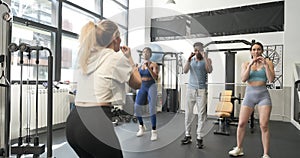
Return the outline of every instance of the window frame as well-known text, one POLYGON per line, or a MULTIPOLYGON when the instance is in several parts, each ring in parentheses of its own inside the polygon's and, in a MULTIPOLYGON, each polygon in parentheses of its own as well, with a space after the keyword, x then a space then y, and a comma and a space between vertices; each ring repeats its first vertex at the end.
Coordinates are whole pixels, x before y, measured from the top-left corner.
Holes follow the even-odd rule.
MULTIPOLYGON (((35 21, 20 17, 14 16, 13 19, 14 19, 13 23, 17 23, 17 24, 35 28, 42 29, 42 30, 51 32, 55 35, 52 36, 55 38, 50 40, 54 42, 51 42, 51 48, 53 55, 54 61, 53 65, 54 71, 53 70, 54 81, 60 81, 61 77, 61 72, 62 66, 61 62, 62 58, 61 59, 62 53, 62 35, 63 36, 77 37, 78 40, 79 34, 75 33, 71 31, 65 30, 62 29, 62 9, 64 4, 70 5, 71 6, 87 15, 87 14, 95 17, 99 19, 99 20, 103 19, 107 19, 107 17, 103 17, 103 4, 103 0, 99 0, 99 9, 100 9, 99 13, 94 12, 87 9, 83 7, 73 3, 67 0, 55 0, 57 1, 51 5, 57 5, 54 7, 56 7, 54 11, 56 11, 55 16, 56 14, 56 25, 54 26, 41 23, 35 21)), ((126 18, 127 23, 126 26, 117 23, 119 27, 128 32, 128 23, 129 1, 127 0, 127 6, 123 4, 117 0, 111 0, 114 2, 118 5, 122 7, 127 13, 127 20, 126 18)), ((128 45, 128 33, 126 33, 125 36, 125 42, 124 44, 128 45)))

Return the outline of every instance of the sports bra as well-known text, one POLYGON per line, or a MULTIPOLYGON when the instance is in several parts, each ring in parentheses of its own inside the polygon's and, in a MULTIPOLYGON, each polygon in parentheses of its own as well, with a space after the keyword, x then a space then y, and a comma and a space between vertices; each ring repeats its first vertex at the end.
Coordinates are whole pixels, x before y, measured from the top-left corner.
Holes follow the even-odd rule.
POLYGON ((152 78, 152 77, 148 69, 141 70, 143 69, 139 68, 139 72, 142 78, 143 77, 148 77, 152 78))
POLYGON ((248 82, 255 81, 262 81, 267 82, 267 78, 265 69, 264 67, 259 70, 250 70, 250 74, 249 77, 248 82))

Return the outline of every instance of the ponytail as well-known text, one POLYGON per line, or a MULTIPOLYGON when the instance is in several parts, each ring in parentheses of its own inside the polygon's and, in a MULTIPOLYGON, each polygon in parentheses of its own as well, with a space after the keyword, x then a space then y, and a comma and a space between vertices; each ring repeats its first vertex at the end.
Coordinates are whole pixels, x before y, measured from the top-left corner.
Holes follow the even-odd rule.
POLYGON ((96 27, 95 23, 90 21, 85 25, 83 27, 79 38, 79 42, 80 42, 78 55, 79 61, 79 66, 82 70, 85 75, 87 71, 88 58, 90 57, 91 50, 96 44, 96 27))

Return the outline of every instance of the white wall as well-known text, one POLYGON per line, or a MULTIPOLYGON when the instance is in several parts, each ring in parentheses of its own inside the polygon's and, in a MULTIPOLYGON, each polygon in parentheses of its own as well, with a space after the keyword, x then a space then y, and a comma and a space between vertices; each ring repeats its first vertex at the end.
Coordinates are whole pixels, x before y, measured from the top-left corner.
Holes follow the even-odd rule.
POLYGON ((147 20, 150 15, 147 15, 147 9, 145 9, 146 3, 146 1, 142 0, 130 0, 129 7, 129 18, 128 25, 129 23, 128 36, 128 44, 130 47, 132 51, 132 56, 135 61, 138 62, 139 57, 136 50, 140 50, 145 46, 143 45, 149 43, 150 39, 145 36, 149 36, 149 34, 146 34, 147 27, 147 23, 149 23, 149 20, 147 20))
POLYGON ((155 11, 151 11, 153 13, 151 18, 164 17, 174 15, 184 14, 201 12, 206 11, 216 10, 228 8, 236 7, 255 4, 271 2, 275 1, 277 0, 211 0, 207 1, 199 0, 175 0, 176 4, 166 4, 167 0, 152 0, 152 6, 155 11), (158 10, 155 8, 160 8, 169 9, 168 11, 164 10, 157 11, 158 10))
MULTIPOLYGON (((289 0, 285 0, 285 24, 284 45, 284 51, 288 54, 284 56, 284 85, 291 87, 292 87, 291 108, 292 110, 290 118, 293 119, 293 114, 294 116, 293 110, 294 106, 293 85, 294 87, 293 78, 293 64, 296 63, 300 63, 299 43, 300 31, 299 32, 300 25, 300 21, 296 20, 298 15, 300 14, 299 5, 300 5, 300 1, 289 0)), ((300 125, 296 124, 297 128, 300 129, 300 125)), ((288 106, 290 105, 286 105, 284 106, 288 106)))
MULTIPOLYGON (((250 41, 253 39, 261 42, 265 45, 284 44, 283 61, 284 83, 285 90, 292 90, 293 83, 292 82, 292 63, 293 63, 300 59, 300 53, 296 52, 299 50, 296 43, 299 36, 299 31, 296 29, 299 28, 299 22, 295 19, 295 15, 299 15, 299 9, 295 6, 299 6, 300 1, 285 0, 285 32, 279 32, 255 34, 241 35, 219 37, 178 40, 174 40, 158 42, 154 42, 162 47, 164 51, 168 51, 183 52, 183 55, 186 59, 192 50, 192 44, 197 41, 205 43, 214 40, 229 40, 242 39, 250 41)), ((160 0, 152 0, 152 4, 148 0, 145 4, 148 8, 143 10, 149 14, 145 14, 145 20, 141 20, 146 27, 150 25, 151 18, 165 17, 174 15, 178 15, 192 13, 215 10, 249 5, 265 3, 279 1, 277 0, 238 0, 240 1, 232 0, 213 0, 202 2, 204 1, 186 0, 175 0, 176 4, 166 4, 166 1, 160 0), (151 7, 151 11, 146 11, 150 9, 151 7)), ((213 65, 214 69, 213 73, 209 75, 209 82, 225 82, 225 64, 224 53, 210 53, 209 56, 213 61, 213 65)), ((208 115, 213 115, 214 111, 214 105, 217 100, 213 98, 217 96, 220 91, 225 87, 221 85, 210 86, 209 103, 208 115)), ((236 56, 236 74, 235 83, 242 83, 239 76, 241 63, 250 59, 249 52, 247 51, 240 51, 236 56)), ((286 97, 281 109, 279 109, 271 113, 277 116, 280 112, 280 116, 284 110, 285 119, 291 118, 290 113, 291 109, 290 105, 293 104, 292 98, 286 97)), ((150 34, 146 30, 143 35, 145 39, 135 38, 130 40, 130 44, 135 45, 139 45, 150 42, 149 38, 150 34)), ((240 47, 244 45, 216 45, 212 48, 236 47, 240 47)), ((180 84, 186 83, 187 75, 180 75, 180 84)), ((135 16, 130 17, 130 21, 136 20, 135 16)), ((134 35, 142 38, 141 35, 134 35)), ((128 37, 132 37, 130 33, 128 37)), ((277 121, 277 117, 271 117, 276 119, 277 121)), ((292 91, 287 93, 292 94, 292 91)))
POLYGON ((285 85, 292 86, 293 86, 292 78, 293 74, 293 67, 292 63, 298 62, 299 64, 300 60, 299 40, 300 31, 299 33, 300 24, 300 20, 296 20, 296 16, 299 15, 300 11, 298 7, 295 7, 300 5, 300 1, 289 0, 285 0, 285 27, 284 42, 285 46, 284 48, 287 55, 284 56, 284 64, 285 70, 284 77, 285 85))

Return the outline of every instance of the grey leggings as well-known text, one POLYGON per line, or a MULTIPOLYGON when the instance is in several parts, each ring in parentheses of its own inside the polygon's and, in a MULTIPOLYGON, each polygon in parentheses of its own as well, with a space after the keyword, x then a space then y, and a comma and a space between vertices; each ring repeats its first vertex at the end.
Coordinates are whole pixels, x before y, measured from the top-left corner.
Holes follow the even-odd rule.
POLYGON ((243 100, 242 105, 248 106, 254 108, 256 104, 257 105, 259 106, 264 105, 272 106, 272 104, 271 100, 270 95, 266 86, 247 86, 246 88, 245 95, 243 100))

